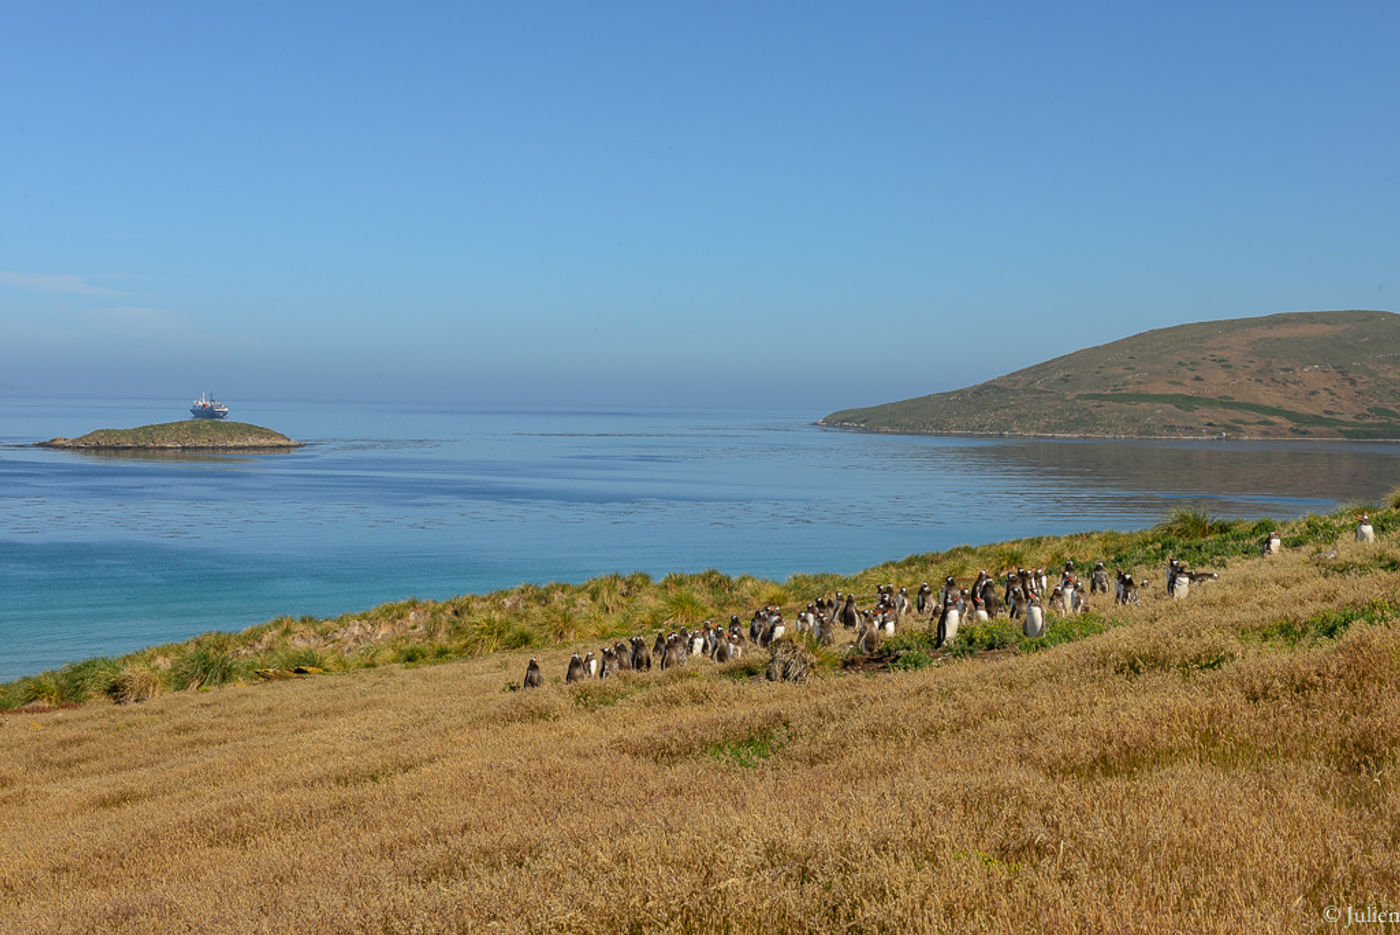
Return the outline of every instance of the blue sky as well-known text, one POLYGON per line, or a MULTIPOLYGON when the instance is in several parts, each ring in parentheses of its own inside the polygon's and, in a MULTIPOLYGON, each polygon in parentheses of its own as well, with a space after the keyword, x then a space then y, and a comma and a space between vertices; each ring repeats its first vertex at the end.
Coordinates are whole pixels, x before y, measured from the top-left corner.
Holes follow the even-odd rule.
POLYGON ((347 397, 492 405, 615 404, 789 406, 824 412, 960 387, 1081 347, 1183 322, 1301 310, 1400 307, 1400 7, 1393 3, 561 3, 17 3, 0 9, 0 394, 188 397, 210 387, 224 400, 347 397))

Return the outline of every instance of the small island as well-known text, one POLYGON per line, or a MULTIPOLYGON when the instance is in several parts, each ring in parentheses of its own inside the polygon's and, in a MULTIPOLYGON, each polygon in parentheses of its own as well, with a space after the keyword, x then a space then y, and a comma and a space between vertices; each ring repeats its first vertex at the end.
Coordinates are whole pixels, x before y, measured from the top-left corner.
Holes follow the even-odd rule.
POLYGON ((192 419, 125 429, 100 429, 76 438, 57 437, 45 442, 37 443, 36 447, 95 451, 182 450, 252 451, 285 450, 301 447, 301 443, 273 430, 247 423, 192 419))

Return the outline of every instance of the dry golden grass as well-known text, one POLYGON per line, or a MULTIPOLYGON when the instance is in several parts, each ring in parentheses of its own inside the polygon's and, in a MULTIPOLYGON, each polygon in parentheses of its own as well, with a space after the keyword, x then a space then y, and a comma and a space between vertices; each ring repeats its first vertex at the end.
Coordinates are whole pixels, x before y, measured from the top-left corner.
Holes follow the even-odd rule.
MULTIPOLYGON (((1400 901, 1400 634, 1391 623, 1354 623, 1341 636, 1288 646, 1265 639, 1274 621, 1396 598, 1400 572, 1343 573, 1301 548, 1274 559, 1233 561, 1222 581, 1196 587, 1185 603, 1152 592, 1122 627, 1039 653, 977 658, 911 672, 829 676, 798 684, 723 677, 711 663, 567 686, 558 682, 572 647, 540 652, 546 687, 515 692, 527 655, 501 654, 417 668, 387 667, 31 714, 11 713, 0 731, 0 930, 8 933, 793 931, 1105 933, 1326 931, 1325 906, 1393 907, 1400 901)), ((1366 549, 1339 541, 1340 560, 1366 549)))

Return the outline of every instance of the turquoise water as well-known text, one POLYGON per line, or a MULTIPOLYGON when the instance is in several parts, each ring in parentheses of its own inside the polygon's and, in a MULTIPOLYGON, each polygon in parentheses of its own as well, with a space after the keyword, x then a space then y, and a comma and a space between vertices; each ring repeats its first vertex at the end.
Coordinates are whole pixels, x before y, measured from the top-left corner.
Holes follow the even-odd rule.
POLYGON ((852 572, 889 559, 971 543, 1087 529, 1144 527, 1180 506, 1204 507, 1217 515, 1285 518, 1379 496, 1396 485, 1400 445, 1212 442, 1104 442, 900 437, 839 432, 810 425, 821 413, 790 411, 563 410, 479 411, 429 406, 231 402, 233 419, 269 426, 309 444, 291 453, 184 457, 95 455, 30 448, 36 440, 181 418, 185 407, 175 402, 12 400, 0 401, 0 681, 96 655, 115 654, 212 630, 236 630, 282 614, 330 616, 412 596, 434 599, 534 582, 579 581, 607 572, 744 571, 781 580, 797 572, 852 572))

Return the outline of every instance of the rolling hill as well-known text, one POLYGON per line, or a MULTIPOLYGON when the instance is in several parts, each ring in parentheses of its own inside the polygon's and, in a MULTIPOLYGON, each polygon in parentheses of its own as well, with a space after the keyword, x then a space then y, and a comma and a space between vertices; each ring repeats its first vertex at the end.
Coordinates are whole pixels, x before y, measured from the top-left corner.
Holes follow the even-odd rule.
POLYGON ((1400 315, 1382 311, 1353 310, 1295 313, 1188 324, 1144 332, 1118 341, 1077 351, 967 388, 865 408, 837 411, 820 420, 818 425, 905 434, 990 434, 1128 437, 1337 438, 1360 439, 1400 438, 1400 315))

